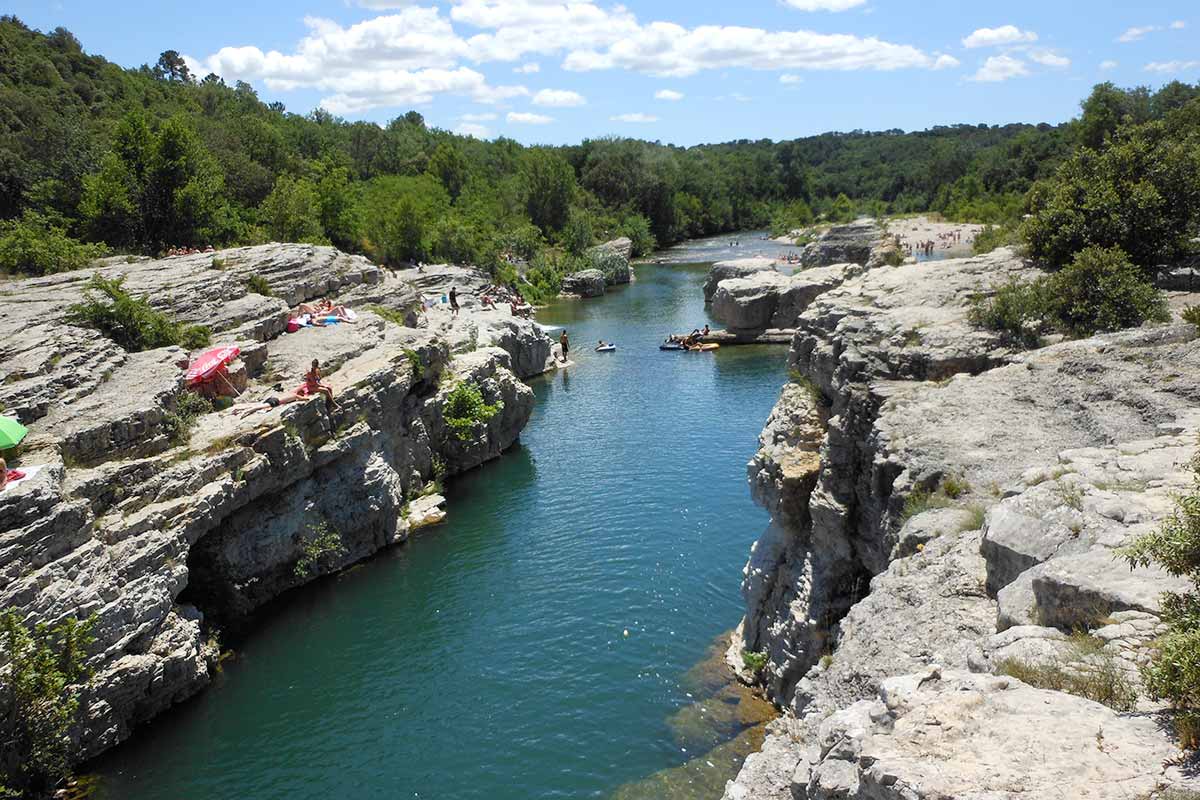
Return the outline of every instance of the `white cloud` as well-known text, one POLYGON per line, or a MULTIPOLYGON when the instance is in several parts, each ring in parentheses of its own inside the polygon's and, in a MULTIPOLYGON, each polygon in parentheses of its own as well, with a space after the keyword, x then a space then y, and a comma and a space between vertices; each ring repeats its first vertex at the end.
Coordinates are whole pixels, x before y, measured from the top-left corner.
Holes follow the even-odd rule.
POLYGON ((1029 73, 1025 63, 1020 60, 1007 55, 990 56, 970 80, 981 82, 1000 82, 1015 77, 1027 76, 1029 73))
POLYGON ((484 113, 467 113, 460 115, 459 120, 466 122, 483 122, 497 120, 497 114, 492 112, 486 112, 484 113))
POLYGON ((462 123, 454 129, 455 133, 465 136, 472 136, 481 140, 490 138, 491 132, 487 127, 479 124, 471 123, 462 123))
POLYGON ((780 75, 778 80, 782 84, 788 85, 801 83, 803 80, 802 76, 792 73, 785 73, 780 75))
POLYGON ((1106 71, 1113 69, 1120 65, 1118 61, 1112 60, 1105 60, 1100 63, 1099 68, 1106 71))
MULTIPOLYGON (((321 105, 336 113, 355 114, 379 107, 425 103, 444 93, 492 103, 532 94, 524 85, 492 85, 474 65, 506 61, 517 74, 532 74, 541 68, 533 56, 561 57, 564 68, 575 71, 624 69, 662 77, 688 76, 705 70, 739 68, 769 71, 939 69, 958 64, 952 57, 927 53, 918 47, 855 35, 711 25, 690 28, 667 21, 641 22, 625 5, 599 5, 600 0, 448 0, 448 12, 399 0, 348 0, 368 7, 394 10, 351 25, 316 17, 305 18, 308 33, 289 51, 264 51, 252 45, 223 47, 205 58, 185 57, 200 75, 212 71, 228 80, 257 82, 276 92, 313 89, 324 94, 321 105)), ((866 0, 794 0, 797 6, 831 10, 861 5, 866 0)))
POLYGON ((1033 50, 1028 53, 1028 57, 1033 61, 1044 66, 1059 68, 1069 67, 1071 63, 1070 59, 1047 50, 1033 50))
POLYGON ((672 101, 679 101, 683 99, 685 95, 683 93, 669 89, 663 89, 656 92, 654 96, 657 100, 672 101))
POLYGON ((1151 26, 1130 27, 1118 37, 1116 41, 1123 43, 1127 43, 1140 40, 1147 34, 1161 29, 1160 26, 1150 25, 1151 26))
POLYGON ((1170 23, 1169 27, 1173 30, 1179 30, 1183 29, 1187 27, 1187 23, 1181 20, 1177 20, 1170 23))
POLYGON ((610 117, 611 121, 630 123, 652 123, 658 121, 658 117, 639 112, 635 113, 630 113, 622 114, 610 117))
POLYGON ((506 116, 507 123, 541 125, 548 124, 554 121, 552 117, 547 116, 534 113, 520 112, 509 112, 506 116))
POLYGON ((574 91, 564 90, 543 89, 537 92, 532 99, 533 104, 548 107, 575 107, 585 105, 587 100, 580 94, 574 91))
POLYGON ((1200 70, 1200 61, 1194 60, 1185 61, 1176 60, 1164 62, 1152 62, 1147 64, 1144 68, 1146 71, 1170 74, 1200 70))
POLYGON ((863 5, 868 0, 784 0, 787 6, 803 11, 823 11, 840 12, 863 5))
POLYGON ((993 28, 979 28, 961 40, 964 47, 969 49, 974 48, 1019 44, 1037 41, 1038 37, 1034 31, 1023 31, 1011 24, 993 28))
POLYGON ((959 67, 960 61, 956 58, 947 54, 938 54, 934 63, 933 68, 935 70, 959 67))

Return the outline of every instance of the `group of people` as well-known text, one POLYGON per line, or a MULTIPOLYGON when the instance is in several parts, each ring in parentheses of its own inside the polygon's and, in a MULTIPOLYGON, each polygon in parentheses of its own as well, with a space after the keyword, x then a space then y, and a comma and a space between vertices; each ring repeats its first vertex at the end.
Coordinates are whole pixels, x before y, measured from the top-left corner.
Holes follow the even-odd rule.
POLYGON ((684 336, 671 334, 666 341, 667 344, 677 344, 689 349, 700 347, 703 343, 703 338, 709 336, 711 332, 708 324, 705 324, 703 329, 694 329, 691 333, 684 336))
POLYGON ((800 264, 802 260, 799 254, 789 252, 782 261, 787 264, 800 264))
POLYGON ((329 300, 323 298, 311 303, 307 302, 299 304, 288 322, 288 332, 294 332, 305 327, 322 327, 340 323, 353 324, 357 323, 357 313, 342 304, 336 304, 329 300))
POLYGON ((533 307, 526 300, 518 288, 493 284, 484 288, 480 296, 482 306, 487 309, 494 309, 501 305, 507 304, 513 316, 529 319, 533 316, 533 307))
POLYGON ((322 381, 319 359, 313 359, 309 370, 305 373, 303 381, 299 386, 281 395, 268 397, 261 401, 234 405, 230 409, 240 417, 244 418, 254 413, 271 410, 280 406, 300 401, 318 395, 324 396, 328 409, 337 410, 341 407, 336 401, 332 387, 322 381))
POLYGON ((962 230, 955 229, 937 234, 937 241, 931 240, 924 240, 910 243, 907 239, 897 237, 897 245, 909 256, 918 255, 931 256, 935 249, 949 249, 954 246, 962 243, 962 230))
POLYGON ((216 250, 210 245, 202 249, 191 247, 171 247, 165 253, 166 257, 184 256, 205 253, 212 253, 216 250))

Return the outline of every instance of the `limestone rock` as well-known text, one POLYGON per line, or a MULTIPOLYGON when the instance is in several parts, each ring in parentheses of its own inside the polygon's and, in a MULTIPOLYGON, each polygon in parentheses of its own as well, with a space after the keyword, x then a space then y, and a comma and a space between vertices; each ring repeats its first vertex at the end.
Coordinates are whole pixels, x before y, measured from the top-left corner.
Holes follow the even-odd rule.
POLYGON ((866 266, 870 258, 872 250, 881 242, 883 230, 875 220, 861 219, 851 223, 832 226, 815 241, 807 245, 802 254, 802 262, 805 267, 818 267, 841 263, 853 263, 866 266))
POLYGON ((749 277, 741 278, 729 278, 720 282, 712 299, 712 312, 714 317, 734 330, 762 330, 769 326, 777 308, 780 294, 788 283, 787 277, 773 271, 761 271, 749 277))
POLYGON ((570 295, 575 295, 586 298, 601 296, 605 293, 606 281, 604 273, 598 269, 588 269, 569 274, 562 279, 562 293, 570 295))
POLYGON ((835 797, 850 800, 910 800, 954 797, 975 800, 1014 796, 1122 798, 1149 793, 1183 777, 1177 770, 1162 765, 1180 752, 1164 740, 1154 719, 1120 715, 1101 705, 1061 693, 1035 689, 1010 678, 931 670, 886 680, 876 700, 864 700, 830 717, 822 727, 820 758, 806 784, 793 786, 797 796, 818 800, 835 797))
POLYGON ((633 277, 630 261, 632 254, 632 241, 626 237, 621 237, 593 247, 588 250, 588 256, 605 274, 606 285, 618 285, 630 283, 633 277))
POLYGON ((711 268, 703 290, 706 305, 711 302, 720 283, 725 280, 733 278, 743 278, 764 272, 776 272, 775 261, 769 258, 753 257, 752 258, 734 259, 715 263, 711 268))

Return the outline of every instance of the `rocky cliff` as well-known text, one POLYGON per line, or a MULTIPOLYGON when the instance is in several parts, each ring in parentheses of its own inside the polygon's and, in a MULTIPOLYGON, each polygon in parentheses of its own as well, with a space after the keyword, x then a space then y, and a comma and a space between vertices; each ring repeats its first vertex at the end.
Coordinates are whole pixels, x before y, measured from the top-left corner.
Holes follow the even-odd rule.
POLYGON ((729 661, 789 713, 725 791, 728 798, 897 798, 1048 796, 1128 797, 1187 780, 1162 762, 1179 751, 1160 725, 1063 692, 1029 688, 1014 678, 987 675, 1009 658, 1031 665, 1064 664, 1076 671, 1115 669, 1136 689, 1137 667, 1157 629, 1158 594, 1172 584, 1156 569, 1130 570, 1113 551, 1169 514, 1172 492, 1191 481, 1187 469, 1200 427, 1200 351, 1194 326, 1176 323, 1017 352, 965 321, 970 297, 1034 271, 1007 249, 986 256, 863 270, 813 298, 798 316, 789 359, 795 379, 782 393, 748 470, 752 493, 772 513, 772 524, 753 547, 742 584, 747 607, 729 661), (755 675, 746 674, 741 651, 763 653, 767 664, 755 675))
POLYGON ((246 387, 242 400, 262 398, 298 384, 312 357, 320 358, 326 380, 336 391, 340 408, 331 411, 319 397, 240 417, 231 411, 203 414, 192 429, 180 429, 176 415, 188 354, 175 346, 131 354, 94 331, 67 324, 66 307, 79 299, 90 271, 6 283, 3 323, 9 333, 0 348, 0 402, 31 428, 19 465, 34 475, 0 493, 0 607, 17 610, 29 623, 95 615, 95 641, 88 655, 95 677, 84 692, 76 754, 89 757, 125 739, 134 727, 207 685, 217 654, 212 622, 233 623, 280 594, 407 539, 411 527, 438 517, 427 497, 433 479, 476 467, 513 445, 532 411, 533 393, 518 379, 545 370, 550 345, 532 323, 493 313, 423 311, 422 297, 487 279, 472 271, 433 268, 394 274, 328 247, 269 245, 171 259, 108 262, 101 270, 176 319, 209 325, 215 343, 240 345, 242 356, 230 369, 232 381, 246 387), (501 411, 462 438, 450 431, 442 415, 446 396, 460 380, 472 381, 501 411), (358 310, 358 322, 283 334, 292 304, 328 296, 358 310))

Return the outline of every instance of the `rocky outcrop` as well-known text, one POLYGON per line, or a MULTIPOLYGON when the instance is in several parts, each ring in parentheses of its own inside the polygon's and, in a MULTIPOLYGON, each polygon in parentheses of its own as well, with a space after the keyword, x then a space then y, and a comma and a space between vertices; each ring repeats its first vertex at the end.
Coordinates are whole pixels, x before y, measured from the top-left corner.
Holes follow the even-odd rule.
POLYGON ((590 260, 604 273, 607 286, 629 284, 633 278, 633 274, 630 262, 632 255, 632 241, 626 237, 621 237, 596 246, 590 249, 587 254, 590 260))
MULTIPOLYGON (((1023 748, 959 727, 964 743, 941 782, 897 766, 906 750, 864 750, 848 758, 821 752, 822 721, 849 708, 866 708, 891 678, 930 669, 991 671, 1007 660, 1065 663, 1088 670, 1113 659, 1135 684, 1137 667, 1158 630, 1158 593, 1174 585, 1155 569, 1129 570, 1114 551, 1162 522, 1178 489, 1191 481, 1186 465, 1196 450, 1200 366, 1195 327, 1179 324, 1126 331, 1019 353, 966 322, 969 298, 1009 279, 1035 274, 1009 251, 988 256, 869 270, 818 296, 798 318, 790 358, 797 380, 783 391, 748 470, 753 494, 772 514, 772 523, 752 549, 742 584, 748 610, 735 648, 763 653, 768 663, 754 679, 789 713, 769 738, 771 757, 753 763, 727 788, 726 797, 774 796, 787 773, 795 797, 899 797, 988 796, 981 775, 994 767, 985 755, 1023 748), (1089 630, 1088 655, 1080 656, 1070 631, 1089 630), (876 784, 875 761, 889 763, 887 778, 876 784)), ((1085 724, 1074 708, 1106 714, 1105 737, 1146 740, 1154 752, 1176 752, 1164 729, 1137 725, 1090 702, 1056 692, 1064 718, 1085 724)), ((1003 734, 1050 741, 1060 726, 1030 707, 1028 729, 1003 734)), ((1061 765, 1051 764, 1012 785, 1034 793, 1058 779, 1061 765)), ((998 718, 1043 700, 1026 688, 995 708, 998 718)), ((1131 782, 1154 789, 1159 772, 1130 758, 1131 782)), ((867 719, 873 725, 901 727, 901 717, 867 719)), ((995 680, 959 675, 957 693, 973 681, 995 680)), ((999 774, 1014 775, 1016 767, 995 761, 999 774)), ((1085 742, 1096 730, 1066 733, 1085 742)))
POLYGON ((587 298, 600 296, 605 293, 606 283, 605 275, 600 269, 588 269, 563 276, 561 287, 562 293, 587 298))
POLYGON ((758 333, 768 329, 790 330, 795 328, 798 318, 817 297, 842 284, 845 280, 863 271, 855 265, 848 264, 803 270, 788 277, 774 271, 755 271, 744 277, 727 278, 720 281, 712 298, 712 314, 735 334, 758 333))
POLYGON ((874 249, 882 242, 883 230, 876 220, 870 219, 861 219, 851 223, 832 226, 817 239, 806 246, 802 254, 802 264, 806 267, 818 267, 841 263, 852 263, 866 266, 870 260, 874 249))
POLYGON ((719 285, 723 281, 734 278, 743 278, 764 272, 777 273, 774 259, 756 257, 730 260, 715 263, 711 268, 703 288, 703 292, 706 304, 711 303, 719 285))
POLYGON ((1032 688, 1012 678, 931 669, 885 680, 876 699, 861 701, 828 717, 821 725, 813 747, 792 775, 792 796, 812 800, 931 800, 935 798, 1066 797, 1122 798, 1147 796, 1182 777, 1181 770, 1164 765, 1177 754, 1152 718, 1124 717, 1096 703, 1061 693, 1032 688))
POLYGON ((278 394, 271 384, 295 385, 314 356, 338 396, 336 410, 319 398, 240 415, 231 411, 203 414, 189 431, 174 419, 188 354, 175 347, 129 354, 95 332, 64 323, 65 306, 78 299, 89 272, 9 283, 5 322, 11 334, 0 348, 5 377, 0 399, 31 427, 20 465, 34 474, 0 493, 0 607, 16 610, 30 623, 95 616, 95 640, 87 655, 95 676, 83 693, 75 753, 91 756, 125 739, 134 727, 207 685, 218 647, 210 638, 213 622, 234 623, 276 596, 406 539, 413 523, 435 518, 436 508, 411 509, 435 476, 452 475, 494 458, 515 442, 531 412, 533 395, 514 373, 515 364, 532 374, 543 357, 543 336, 533 337, 531 324, 465 312, 453 321, 419 313, 419 289, 363 260, 328 248, 271 244, 205 255, 103 266, 166 313, 211 325, 215 342, 240 344, 249 388, 242 401, 278 394), (289 304, 330 295, 359 309, 359 322, 281 335, 289 304), (443 421, 445 397, 459 381, 472 381, 499 412, 460 438, 443 421), (250 275, 265 276, 273 297, 250 293, 246 285, 250 275), (396 323, 404 317, 420 318, 419 329, 396 323))

